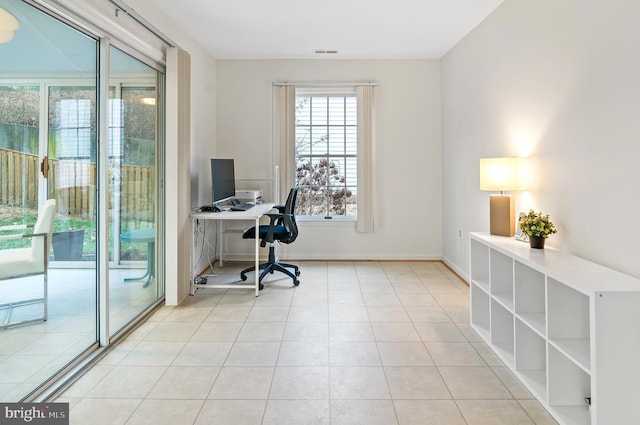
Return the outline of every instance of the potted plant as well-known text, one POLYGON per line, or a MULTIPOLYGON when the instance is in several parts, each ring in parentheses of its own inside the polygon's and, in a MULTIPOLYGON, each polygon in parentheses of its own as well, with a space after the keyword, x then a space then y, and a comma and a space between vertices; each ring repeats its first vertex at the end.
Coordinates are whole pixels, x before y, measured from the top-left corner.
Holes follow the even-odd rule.
POLYGON ((69 228, 69 229, 52 233, 52 240, 51 242, 55 261, 77 261, 82 260, 84 237, 84 229, 77 229, 69 228))
POLYGON ((541 211, 537 213, 529 209, 529 213, 523 216, 519 220, 519 228, 527 235, 528 235, 531 248, 543 249, 545 240, 548 237, 552 234, 557 233, 555 227, 548 214, 544 215, 541 211))

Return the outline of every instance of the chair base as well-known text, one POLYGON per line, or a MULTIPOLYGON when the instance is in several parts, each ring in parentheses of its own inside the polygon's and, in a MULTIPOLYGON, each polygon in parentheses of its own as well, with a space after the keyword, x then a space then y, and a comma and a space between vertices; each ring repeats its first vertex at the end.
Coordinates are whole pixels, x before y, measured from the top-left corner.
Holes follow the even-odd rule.
POLYGON ((18 307, 41 303, 46 303, 46 298, 37 298, 35 299, 25 300, 3 304, 0 304, 0 310, 8 310, 4 322, 0 324, 0 329, 3 329, 20 326, 32 323, 43 322, 47 320, 46 311, 43 315, 43 317, 15 322, 11 322, 11 317, 14 309, 18 307))
MULTIPOLYGON (((259 289, 262 290, 265 286, 261 283, 266 274, 272 274, 276 271, 284 273, 292 279, 295 286, 298 286, 300 282, 298 278, 300 274, 299 266, 286 263, 282 263, 275 260, 275 250, 273 245, 269 247, 269 257, 268 262, 259 265, 259 270, 261 270, 259 278, 259 289), (289 270, 293 268, 293 272, 289 270)), ((242 281, 246 281, 248 272, 255 271, 255 266, 252 266, 243 270, 240 274, 242 281)))
POLYGON ((0 311, 4 310, 8 310, 4 319, 0 324, 0 330, 29 324, 39 322, 45 322, 48 318, 48 271, 45 265, 45 269, 44 273, 40 272, 21 275, 7 276, 0 279, 1 280, 6 280, 16 278, 21 278, 40 275, 41 273, 43 276, 43 286, 44 296, 40 298, 36 298, 16 301, 0 304, 0 311), (43 312, 42 317, 32 319, 13 322, 11 321, 13 312, 14 309, 23 306, 37 304, 39 303, 43 303, 43 312))

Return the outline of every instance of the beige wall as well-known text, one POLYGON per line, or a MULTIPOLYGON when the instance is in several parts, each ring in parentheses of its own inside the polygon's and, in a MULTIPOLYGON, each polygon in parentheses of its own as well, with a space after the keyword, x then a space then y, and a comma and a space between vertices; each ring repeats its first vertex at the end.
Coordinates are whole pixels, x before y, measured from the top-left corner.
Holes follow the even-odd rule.
POLYGON ((463 274, 468 273, 468 231, 488 231, 488 193, 479 191, 478 164, 479 157, 530 155, 534 179, 530 192, 518 195, 519 211, 530 207, 550 213, 560 232, 548 239, 548 244, 640 278, 640 249, 635 236, 635 216, 640 205, 637 186, 640 181, 638 126, 640 106, 640 29, 636 19, 640 14, 640 3, 621 0, 602 1, 508 0, 444 57, 442 63, 443 165, 443 251, 445 260, 463 274), (462 228, 463 238, 457 237, 462 228))
MULTIPOLYGON (((324 82, 375 81, 381 84, 376 88, 378 145, 375 152, 376 216, 376 233, 360 234, 355 232, 355 222, 321 221, 299 223, 300 235, 294 244, 282 248, 283 257, 299 259, 439 259, 441 255, 441 212, 440 67, 439 61, 418 60, 360 61, 336 60, 260 60, 233 61, 220 60, 217 64, 217 136, 219 156, 236 158, 236 179, 246 186, 259 186, 265 189, 266 198, 272 198, 274 151, 272 140, 272 83, 279 81, 302 82, 324 82)), ((250 253, 251 246, 238 244, 229 248, 232 254, 250 253)))

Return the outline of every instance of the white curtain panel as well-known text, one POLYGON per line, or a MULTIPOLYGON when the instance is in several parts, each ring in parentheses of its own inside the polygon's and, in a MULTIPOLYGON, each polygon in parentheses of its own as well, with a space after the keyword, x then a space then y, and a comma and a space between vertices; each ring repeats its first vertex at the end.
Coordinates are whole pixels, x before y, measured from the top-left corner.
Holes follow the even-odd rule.
POLYGON ((358 163, 357 177, 358 181, 357 214, 357 231, 363 233, 374 233, 373 195, 373 154, 374 132, 373 118, 374 104, 374 87, 370 85, 357 87, 357 112, 358 116, 357 121, 358 163))
POLYGON ((276 192, 273 197, 277 204, 284 204, 290 188, 296 184, 295 141, 295 111, 296 91, 295 86, 287 85, 283 86, 273 86, 273 92, 274 105, 273 110, 274 116, 273 135, 278 162, 278 175, 275 176, 277 183, 276 192))

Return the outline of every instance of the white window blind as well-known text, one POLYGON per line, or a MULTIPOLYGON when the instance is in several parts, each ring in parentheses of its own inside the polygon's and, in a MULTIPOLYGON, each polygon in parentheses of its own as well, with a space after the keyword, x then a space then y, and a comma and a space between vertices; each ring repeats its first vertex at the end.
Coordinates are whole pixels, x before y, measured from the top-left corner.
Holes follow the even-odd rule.
POLYGON ((328 217, 342 216, 355 218, 357 214, 357 100, 355 92, 345 93, 311 93, 298 90, 296 94, 295 158, 296 162, 296 182, 300 188, 296 212, 300 215, 328 217))

